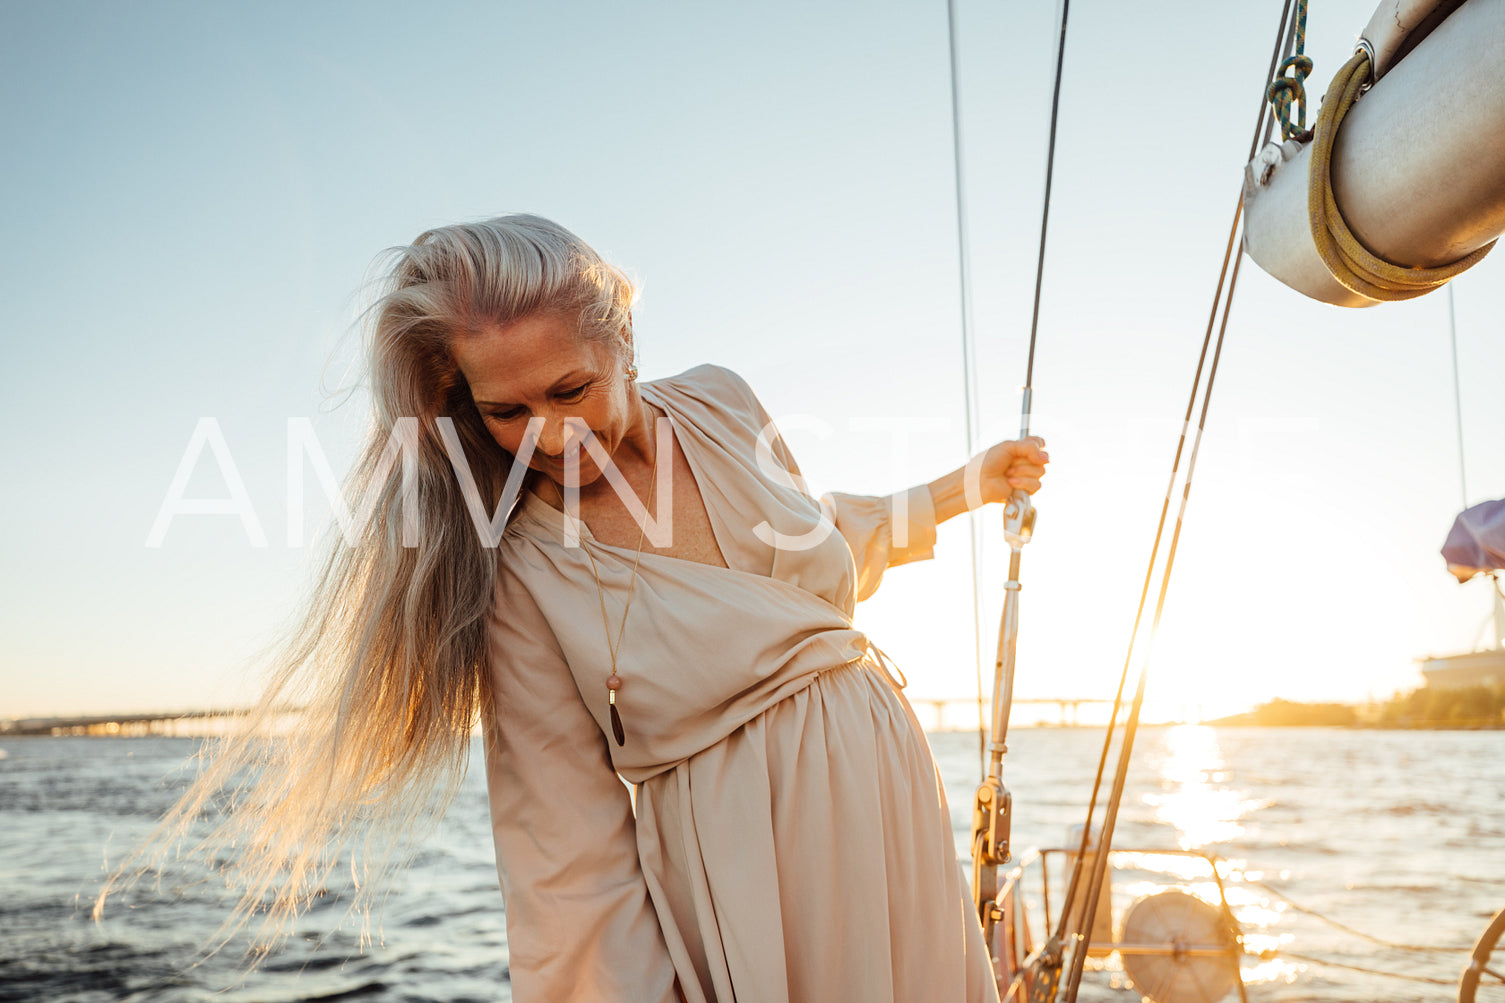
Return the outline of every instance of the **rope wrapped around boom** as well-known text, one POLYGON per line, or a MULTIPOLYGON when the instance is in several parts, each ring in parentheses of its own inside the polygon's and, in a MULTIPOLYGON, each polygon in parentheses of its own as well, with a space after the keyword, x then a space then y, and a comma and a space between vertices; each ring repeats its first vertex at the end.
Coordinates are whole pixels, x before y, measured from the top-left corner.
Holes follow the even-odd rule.
POLYGON ((1309 167, 1308 212, 1312 236, 1323 263, 1335 279, 1348 290, 1373 300, 1394 301, 1416 298, 1439 287, 1480 261, 1494 245, 1494 240, 1452 263, 1430 268, 1414 268, 1393 263, 1374 254, 1358 240, 1339 211, 1332 189, 1330 166, 1332 152, 1340 124, 1371 78, 1371 62, 1368 53, 1362 48, 1336 73, 1317 118, 1309 167))

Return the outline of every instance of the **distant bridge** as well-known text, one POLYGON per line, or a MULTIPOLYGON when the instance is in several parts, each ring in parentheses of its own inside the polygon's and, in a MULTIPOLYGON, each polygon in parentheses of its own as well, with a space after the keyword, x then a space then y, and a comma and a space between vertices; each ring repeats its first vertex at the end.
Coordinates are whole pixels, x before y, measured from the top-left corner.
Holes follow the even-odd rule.
MULTIPOLYGON (((21 736, 106 736, 130 737, 156 735, 169 736, 177 735, 196 736, 217 733, 229 720, 246 715, 247 708, 147 712, 67 717, 40 717, 0 720, 0 737, 21 736)), ((909 698, 924 725, 935 730, 976 727, 976 698, 951 698, 909 698)), ((1063 726, 1079 725, 1079 708, 1083 705, 1111 705, 1111 700, 1091 698, 1059 697, 1055 698, 1014 698, 1014 705, 1056 706, 1058 723, 1063 726)))
POLYGON ((41 717, 0 720, 0 737, 17 736, 134 736, 157 735, 201 735, 217 729, 203 727, 215 723, 209 719, 226 719, 238 717, 248 712, 244 709, 212 709, 64 717, 41 717))
MULTIPOLYGON (((977 698, 912 698, 908 700, 916 709, 917 713, 923 709, 929 712, 931 720, 927 725, 935 730, 958 727, 972 728, 976 726, 977 698), (946 713, 948 708, 964 708, 964 715, 970 715, 969 719, 964 721, 962 716, 946 713)), ((1112 701, 1107 699, 1066 697, 1048 698, 1023 698, 1015 697, 1012 705, 1052 705, 1058 707, 1058 723, 1063 726, 1076 726, 1079 722, 1079 708, 1083 705, 1111 705, 1112 701)), ((984 701, 984 715, 991 714, 990 702, 984 701)), ((927 724, 922 714, 922 725, 927 724)))

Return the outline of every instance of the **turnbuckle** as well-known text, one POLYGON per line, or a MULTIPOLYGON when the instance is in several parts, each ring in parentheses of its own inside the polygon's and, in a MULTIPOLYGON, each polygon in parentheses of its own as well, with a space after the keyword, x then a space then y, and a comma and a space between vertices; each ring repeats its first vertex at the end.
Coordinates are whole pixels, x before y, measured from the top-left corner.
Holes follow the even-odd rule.
POLYGON ((977 862, 987 866, 1004 866, 1011 860, 1010 837, 1012 810, 1012 795, 1003 786, 998 777, 989 775, 977 789, 972 828, 973 843, 977 850, 977 862))
POLYGON ((1010 547, 1016 550, 1031 540, 1036 514, 1028 492, 1016 489, 1004 506, 1004 526, 1005 538, 1010 547))

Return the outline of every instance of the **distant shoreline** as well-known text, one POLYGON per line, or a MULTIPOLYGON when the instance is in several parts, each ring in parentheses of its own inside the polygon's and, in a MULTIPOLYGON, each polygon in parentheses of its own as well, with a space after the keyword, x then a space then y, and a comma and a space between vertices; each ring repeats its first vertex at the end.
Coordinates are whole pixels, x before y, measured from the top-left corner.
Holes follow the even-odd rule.
POLYGON ((1425 687, 1395 696, 1386 701, 1358 705, 1338 703, 1302 703, 1278 699, 1259 705, 1252 711, 1205 722, 1213 726, 1295 727, 1312 726, 1356 728, 1379 730, 1505 730, 1505 689, 1488 686, 1449 688, 1425 687))
MULTIPOLYGON (((1333 727, 1392 731, 1505 730, 1505 687, 1478 686, 1448 688, 1424 687, 1377 702, 1361 704, 1333 703, 1305 703, 1276 698, 1245 712, 1198 723, 1215 727, 1333 727)), ((242 710, 164 712, 159 714, 129 713, 72 717, 35 717, 0 720, 0 739, 21 737, 216 737, 233 733, 246 712, 242 710)), ((1102 728, 1102 722, 1014 721, 1016 727, 1102 728)), ((281 714, 273 729, 284 734, 296 729, 296 711, 281 714)), ((940 714, 932 731, 973 731, 971 726, 944 728, 940 714)), ((1155 722, 1153 726, 1172 726, 1178 722, 1155 722)))

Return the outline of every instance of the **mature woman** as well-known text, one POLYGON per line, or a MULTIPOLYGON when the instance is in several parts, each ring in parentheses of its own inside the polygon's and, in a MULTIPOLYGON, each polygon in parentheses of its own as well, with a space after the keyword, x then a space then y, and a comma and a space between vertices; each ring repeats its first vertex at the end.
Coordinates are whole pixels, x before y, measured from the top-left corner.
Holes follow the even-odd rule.
MULTIPOLYGON (((852 623, 853 605, 876 589, 886 567, 930 556, 937 522, 1016 490, 1037 491, 1047 458, 1038 439, 997 444, 967 467, 894 496, 806 495, 797 466, 749 386, 730 370, 706 364, 668 378, 639 382, 633 360, 632 285, 568 230, 537 216, 521 214, 431 230, 397 252, 386 291, 371 313, 374 425, 353 484, 378 500, 360 546, 332 550, 309 613, 286 648, 263 707, 303 691, 312 741, 280 744, 260 797, 220 830, 255 834, 245 855, 247 901, 277 887, 277 923, 296 913, 326 871, 308 846, 329 833, 404 831, 433 811, 432 780, 453 779, 476 719, 483 728, 497 865, 505 898, 513 996, 520 1003, 996 1000, 988 959, 955 852, 947 808, 929 748, 885 658, 852 623), (394 460, 404 444, 417 452, 417 477, 394 460)), ((252 747, 250 738, 221 752, 218 769, 179 805, 178 819, 191 817, 252 747)))

